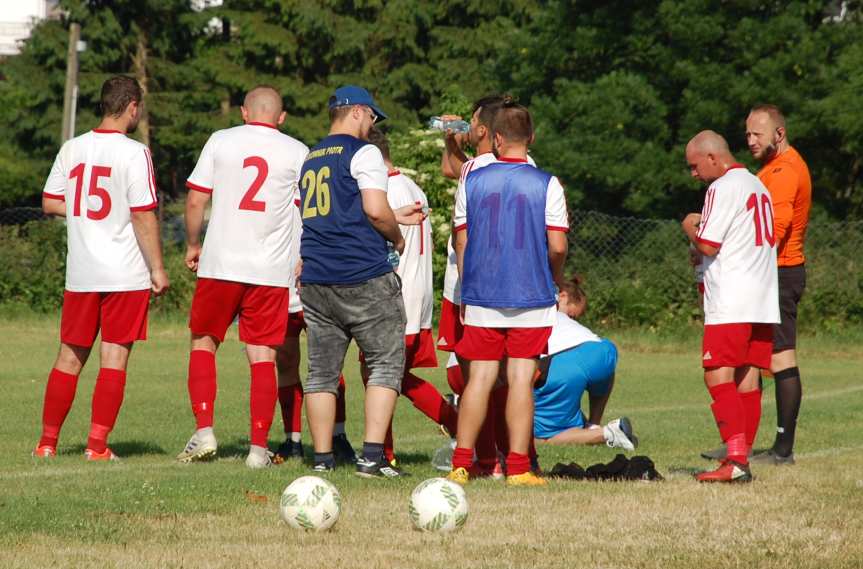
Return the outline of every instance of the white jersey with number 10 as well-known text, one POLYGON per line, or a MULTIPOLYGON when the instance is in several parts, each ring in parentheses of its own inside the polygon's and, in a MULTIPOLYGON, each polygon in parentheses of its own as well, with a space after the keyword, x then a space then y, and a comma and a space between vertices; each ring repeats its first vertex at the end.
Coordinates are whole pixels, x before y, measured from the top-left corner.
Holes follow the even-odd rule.
POLYGON ((155 178, 149 151, 146 146, 127 137, 121 132, 96 129, 66 142, 58 153, 43 191, 43 196, 48 199, 65 200, 67 231, 67 260, 65 289, 74 292, 102 292, 144 290, 151 286, 148 270, 136 239, 131 222, 131 212, 153 210, 157 205, 155 178))
POLYGON ((304 144, 268 125, 252 123, 215 132, 208 140, 194 169, 187 182, 189 189, 212 194, 212 209, 197 274, 202 277, 260 285, 289 287, 294 284, 294 268, 291 264, 292 252, 299 237, 299 229, 295 210, 301 166, 309 150, 304 144))
POLYGON ((707 191, 696 240, 719 249, 716 256, 704 256, 704 300, 705 324, 748 323, 779 323, 777 268, 773 212, 771 196, 761 181, 742 166, 735 165, 711 184, 707 191))

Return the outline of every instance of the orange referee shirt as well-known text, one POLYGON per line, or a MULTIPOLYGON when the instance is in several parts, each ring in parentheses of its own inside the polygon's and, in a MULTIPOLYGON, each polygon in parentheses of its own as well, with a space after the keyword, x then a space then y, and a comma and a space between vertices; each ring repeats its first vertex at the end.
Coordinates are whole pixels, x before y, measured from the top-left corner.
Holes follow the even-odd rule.
POLYGON ((804 242, 812 200, 812 190, 809 169, 802 157, 794 148, 790 147, 786 151, 774 157, 762 167, 758 174, 759 178, 769 191, 773 202, 774 216, 774 235, 777 245, 777 259, 779 268, 804 264, 804 242))

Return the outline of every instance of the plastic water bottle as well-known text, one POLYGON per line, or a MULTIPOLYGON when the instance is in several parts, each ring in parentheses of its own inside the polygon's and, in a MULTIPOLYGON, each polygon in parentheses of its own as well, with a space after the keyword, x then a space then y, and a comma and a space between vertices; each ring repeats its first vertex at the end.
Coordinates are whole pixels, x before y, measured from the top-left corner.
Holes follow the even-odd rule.
POLYGON ((430 118, 428 125, 429 128, 443 131, 451 130, 456 133, 467 133, 470 129, 470 124, 462 119, 446 120, 439 116, 434 116, 430 118))
POLYGON ((387 241, 388 255, 387 260, 395 270, 399 266, 400 258, 399 253, 395 249, 393 243, 387 241))

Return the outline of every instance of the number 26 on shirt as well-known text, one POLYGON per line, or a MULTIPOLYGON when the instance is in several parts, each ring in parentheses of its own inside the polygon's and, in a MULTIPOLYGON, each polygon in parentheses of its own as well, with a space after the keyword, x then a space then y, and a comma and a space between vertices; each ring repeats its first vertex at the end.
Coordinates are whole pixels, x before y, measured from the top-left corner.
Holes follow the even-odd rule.
POLYGON ((317 216, 325 216, 329 214, 331 207, 331 202, 330 191, 328 181, 330 178, 331 172, 329 166, 323 166, 318 171, 311 170, 307 170, 303 176, 301 182, 302 190, 305 195, 303 202, 302 218, 305 219, 317 216))

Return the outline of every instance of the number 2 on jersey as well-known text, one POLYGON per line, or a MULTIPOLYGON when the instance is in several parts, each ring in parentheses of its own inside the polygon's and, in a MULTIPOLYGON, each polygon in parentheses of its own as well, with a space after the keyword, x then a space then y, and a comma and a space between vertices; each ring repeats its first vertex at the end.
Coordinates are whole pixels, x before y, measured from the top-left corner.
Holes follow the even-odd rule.
POLYGON ((317 171, 307 170, 304 175, 301 182, 302 188, 305 193, 303 208, 302 218, 305 219, 317 216, 325 216, 329 214, 331 206, 330 192, 328 182, 331 172, 329 166, 324 166, 317 171), (311 205, 314 199, 315 205, 311 205))
POLYGON ((759 212, 759 201, 757 195, 754 193, 749 196, 746 204, 748 210, 753 210, 753 221, 755 228, 755 246, 763 246, 763 242, 765 238, 771 248, 775 245, 773 211, 768 197, 765 193, 761 195, 759 212))
MULTIPOLYGON (((87 208, 86 217, 97 221, 103 219, 109 215, 112 203, 109 192, 103 188, 99 187, 99 178, 106 178, 110 177, 111 171, 111 167, 101 166, 91 166, 90 182, 87 195, 98 197, 101 203, 100 208, 95 210, 87 208)), ((75 186, 75 191, 73 207, 73 216, 78 218, 81 214, 81 205, 83 182, 86 166, 83 162, 71 169, 69 179, 76 179, 75 186)))
POLYGON ((243 163, 243 168, 251 167, 255 167, 258 172, 251 185, 244 195, 239 205, 239 209, 243 210, 264 212, 266 207, 266 202, 254 199, 266 179, 268 175, 268 164, 264 158, 256 156, 246 157, 243 163))

